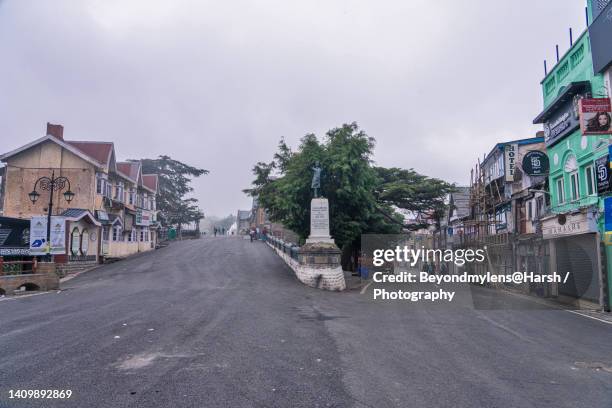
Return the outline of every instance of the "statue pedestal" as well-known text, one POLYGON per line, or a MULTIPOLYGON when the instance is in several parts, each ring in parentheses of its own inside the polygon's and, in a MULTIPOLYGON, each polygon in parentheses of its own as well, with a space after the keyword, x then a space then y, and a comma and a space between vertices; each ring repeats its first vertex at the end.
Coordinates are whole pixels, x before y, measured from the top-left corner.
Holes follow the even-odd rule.
POLYGON ((329 206, 327 198, 313 198, 311 202, 310 221, 310 234, 306 241, 307 244, 316 243, 334 243, 334 242, 330 235, 329 228, 329 206))

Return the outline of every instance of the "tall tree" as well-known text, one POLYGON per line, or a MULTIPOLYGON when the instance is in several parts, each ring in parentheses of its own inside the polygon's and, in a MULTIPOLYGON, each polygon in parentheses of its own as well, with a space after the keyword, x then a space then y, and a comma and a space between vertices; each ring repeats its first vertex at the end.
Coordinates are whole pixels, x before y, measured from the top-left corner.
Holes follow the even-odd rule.
POLYGON ((323 141, 319 141, 315 135, 309 134, 303 137, 297 150, 293 152, 281 138, 278 151, 271 162, 259 162, 253 167, 254 180, 251 188, 243 191, 258 198, 260 205, 266 208, 272 220, 280 222, 298 234, 303 241, 309 234, 312 168, 319 161, 323 170, 321 177, 321 191, 323 196, 329 199, 331 233, 337 244, 343 251, 343 266, 348 269, 354 268, 360 244, 361 233, 393 234, 408 229, 417 229, 416 225, 405 225, 403 216, 395 210, 403 209, 422 214, 421 218, 433 216, 444 207, 444 199, 452 186, 440 180, 421 175, 413 170, 389 169, 373 166, 372 159, 375 140, 359 129, 355 122, 328 131, 323 141))
POLYGON ((180 229, 182 225, 202 219, 204 216, 202 212, 198 207, 198 200, 194 198, 188 198, 187 195, 193 191, 193 187, 190 185, 192 178, 208 174, 208 170, 197 168, 171 158, 165 155, 162 155, 155 159, 142 159, 142 169, 144 174, 158 174, 159 182, 156 200, 159 213, 159 218, 162 224, 167 226, 172 225, 176 225, 180 229))

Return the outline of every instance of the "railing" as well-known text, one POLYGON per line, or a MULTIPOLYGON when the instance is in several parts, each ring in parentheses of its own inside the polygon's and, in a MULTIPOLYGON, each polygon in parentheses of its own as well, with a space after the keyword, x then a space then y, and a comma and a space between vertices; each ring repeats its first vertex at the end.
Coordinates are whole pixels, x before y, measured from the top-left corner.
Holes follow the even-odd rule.
POLYGON ((4 261, 4 258, 0 256, 0 275, 11 275, 28 274, 32 274, 36 273, 37 267, 37 262, 36 258, 30 261, 4 261))
POLYGON ((69 255, 68 260, 69 258, 69 262, 87 262, 96 261, 96 255, 69 255))
POLYGON ((298 255, 300 247, 295 244, 288 242, 282 240, 273 236, 268 235, 266 239, 272 246, 285 253, 289 255, 293 260, 298 260, 298 255))

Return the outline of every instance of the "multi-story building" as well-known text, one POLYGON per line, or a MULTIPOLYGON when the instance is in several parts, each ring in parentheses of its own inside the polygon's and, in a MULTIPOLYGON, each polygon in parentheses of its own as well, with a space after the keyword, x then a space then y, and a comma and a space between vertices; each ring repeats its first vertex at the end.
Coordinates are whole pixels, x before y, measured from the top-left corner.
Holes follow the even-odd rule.
MULTIPOLYGON (((549 214, 541 219, 542 237, 549 241, 550 271, 570 272, 570 277, 566 283, 552 286, 553 294, 573 300, 587 301, 600 306, 609 307, 609 290, 606 286, 609 274, 612 251, 603 249, 601 236, 604 231, 603 200, 609 194, 608 157, 609 134, 588 134, 580 125, 582 104, 594 98, 610 98, 603 75, 594 71, 589 31, 585 30, 541 81, 544 109, 533 121, 544 125, 545 141, 550 164, 549 182, 551 203, 549 214), (600 266, 608 251, 608 271, 600 266)), ((605 2, 587 0, 589 21, 602 9, 605 2)), ((606 46, 610 48, 608 36, 606 46)))
POLYGON ((142 165, 139 161, 117 162, 113 142, 76 141, 64 140, 62 126, 49 124, 45 136, 0 156, 5 165, 5 176, 3 180, 1 201, 5 216, 29 219, 33 216, 46 215, 49 191, 40 191, 41 199, 33 203, 29 197, 37 179, 43 176, 64 176, 70 181, 70 189, 76 194, 69 204, 62 197, 63 191, 54 192, 53 215, 63 216, 66 220, 67 250, 65 255, 56 255, 55 260, 59 263, 70 262, 99 261, 103 258, 116 258, 155 248, 157 227, 156 218, 156 208, 157 174, 142 174, 142 165))

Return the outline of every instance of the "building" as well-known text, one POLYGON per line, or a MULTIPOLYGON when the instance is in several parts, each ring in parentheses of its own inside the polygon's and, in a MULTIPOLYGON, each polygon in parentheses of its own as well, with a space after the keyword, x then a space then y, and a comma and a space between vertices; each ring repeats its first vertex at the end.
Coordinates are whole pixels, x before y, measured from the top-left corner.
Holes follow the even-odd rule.
POLYGON ((53 215, 64 216, 66 221, 66 254, 53 257, 57 263, 76 262, 98 262, 106 258, 118 258, 155 248, 156 239, 156 196, 158 180, 157 175, 142 173, 141 163, 137 161, 117 162, 113 142, 77 141, 64 140, 62 125, 47 124, 47 135, 0 156, 0 160, 5 163, 5 176, 3 180, 1 200, 4 216, 26 219, 47 214, 48 191, 44 191, 44 186, 36 186, 42 198, 34 203, 28 197, 39 177, 54 175, 66 177, 69 181, 69 188, 76 194, 69 204, 62 195, 63 191, 54 192, 53 215))
MULTIPOLYGON (((541 220, 542 236, 548 243, 550 271, 571 272, 567 283, 551 286, 552 294, 580 305, 609 307, 609 289, 608 285, 611 255, 610 248, 603 249, 602 240, 604 229, 604 198, 609 195, 608 156, 609 134, 590 134, 581 123, 585 116, 581 111, 583 106, 596 98, 609 99, 609 94, 603 74, 594 71, 589 30, 583 32, 541 81, 543 97, 543 110, 534 120, 534 124, 543 124, 547 151, 550 163, 548 182, 550 190, 550 207, 541 220), (601 268, 608 253, 608 267, 601 268)), ((593 16, 602 11, 604 2, 589 0, 587 4, 589 21, 593 21, 593 16)), ((609 36, 606 46, 609 52, 609 36)))
POLYGON ((238 210, 236 219, 237 227, 237 235, 243 235, 248 233, 250 229, 251 211, 247 210, 238 210))

